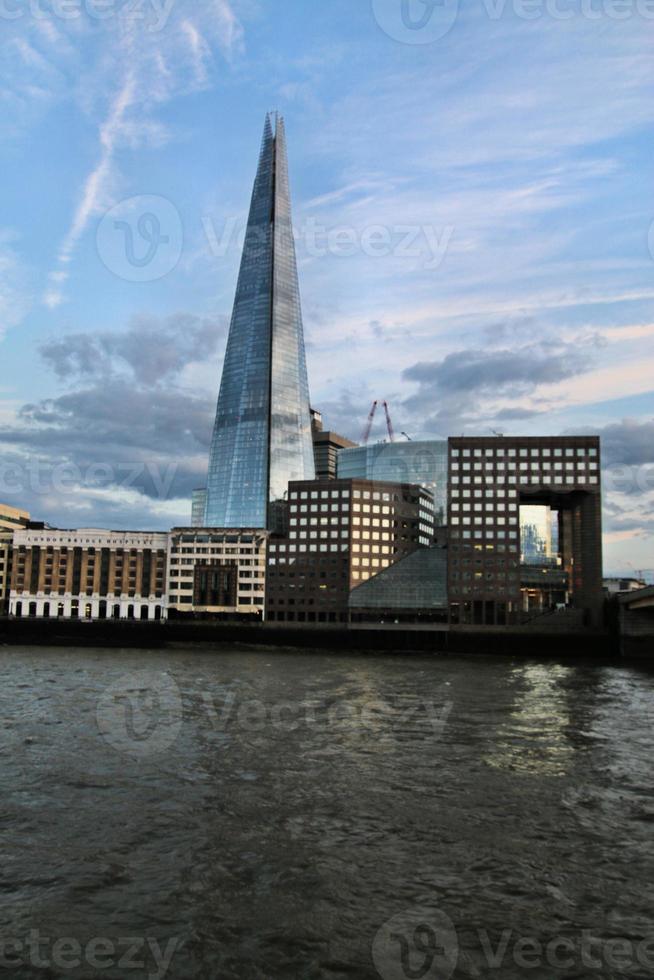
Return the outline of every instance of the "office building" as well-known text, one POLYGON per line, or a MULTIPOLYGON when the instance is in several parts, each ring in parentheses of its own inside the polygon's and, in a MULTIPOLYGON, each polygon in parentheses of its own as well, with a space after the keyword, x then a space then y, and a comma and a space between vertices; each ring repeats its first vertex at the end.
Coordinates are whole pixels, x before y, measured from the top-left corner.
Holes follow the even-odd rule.
POLYGON ((166 571, 168 536, 163 533, 112 531, 89 529, 72 530, 30 529, 14 531, 14 558, 11 581, 10 614, 17 617, 34 617, 96 620, 115 619, 162 620, 166 615, 166 571))
POLYGON ((343 449, 338 452, 337 463, 337 474, 339 479, 360 478, 377 481, 419 484, 429 490, 434 499, 436 526, 444 525, 447 506, 448 448, 446 441, 432 440, 428 441, 386 442, 343 449))
POLYGON ((337 478, 337 459, 339 451, 346 448, 353 448, 356 444, 345 437, 334 432, 323 429, 322 415, 318 412, 312 409, 312 432, 314 451, 315 473, 317 480, 326 479, 333 480, 337 478))
POLYGON ((222 376, 210 454, 204 526, 227 528, 257 527, 275 529, 289 481, 315 477, 308 382, 295 249, 293 236, 284 121, 278 117, 275 132, 268 116, 256 176, 222 376))
POLYGON ((285 538, 271 538, 269 545, 266 609, 266 619, 272 622, 334 623, 347 621, 349 596, 352 589, 418 548, 429 544, 433 537, 433 499, 427 490, 416 485, 377 483, 359 479, 293 483, 289 486, 288 533, 285 538))
POLYGON ((173 617, 192 614, 218 617, 241 616, 263 617, 265 602, 267 532, 255 529, 174 528, 169 535, 168 575, 169 615, 173 617))
POLYGON ((191 526, 196 527, 204 527, 204 518, 206 507, 207 492, 205 487, 193 491, 192 497, 191 526))
POLYGON ((0 616, 6 615, 8 611, 12 564, 14 530, 25 527, 29 524, 30 516, 28 512, 0 503, 0 616))
MULTIPOLYGON (((448 525, 450 618, 453 624, 502 625, 520 622, 524 608, 521 554, 520 511, 521 506, 543 506, 557 512, 559 559, 550 571, 551 593, 564 596, 565 604, 583 612, 588 625, 599 624, 602 604, 602 559, 600 449, 598 437, 510 437, 476 438, 449 439, 449 484, 448 525), (560 571, 565 579, 553 581, 560 571)), ((526 565, 524 591, 535 590, 534 571, 526 565)))

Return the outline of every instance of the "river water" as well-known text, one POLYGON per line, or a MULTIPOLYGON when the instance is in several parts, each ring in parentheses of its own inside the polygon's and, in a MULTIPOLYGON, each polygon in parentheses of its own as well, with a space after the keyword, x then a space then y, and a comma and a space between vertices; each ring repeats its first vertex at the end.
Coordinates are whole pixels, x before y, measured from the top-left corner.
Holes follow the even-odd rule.
POLYGON ((629 667, 492 658, 375 657, 261 649, 142 651, 35 649, 0 648, 0 975, 13 978, 301 978, 409 980, 463 978, 654 977, 654 671, 629 667))

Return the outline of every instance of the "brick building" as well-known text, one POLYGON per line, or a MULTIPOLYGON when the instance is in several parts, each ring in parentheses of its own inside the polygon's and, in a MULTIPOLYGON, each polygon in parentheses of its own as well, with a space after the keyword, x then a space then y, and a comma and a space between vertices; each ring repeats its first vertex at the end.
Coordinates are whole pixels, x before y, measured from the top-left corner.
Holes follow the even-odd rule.
POLYGON ((598 623, 602 606, 602 562, 600 448, 599 437, 517 437, 473 438, 450 438, 449 444, 448 540, 449 558, 448 589, 452 624, 505 625, 519 621, 522 603, 520 505, 545 506, 557 512, 560 567, 565 575, 569 605, 585 612, 588 624, 598 623))
POLYGON ((16 529, 24 528, 29 524, 30 516, 28 512, 5 505, 0 503, 0 617, 8 613, 13 549, 13 536, 16 529))
POLYGON ((272 622, 330 623, 347 622, 349 594, 352 589, 419 547, 430 544, 434 530, 434 508, 432 495, 422 487, 406 484, 380 483, 360 479, 295 482, 289 485, 288 506, 288 536, 270 539, 269 548, 266 603, 266 619, 272 622))
POLYGON ((161 620, 166 616, 166 570, 168 537, 166 533, 108 531, 92 529, 71 531, 26 529, 14 532, 14 558, 11 581, 10 614, 19 617, 161 620))
POLYGON ((269 532, 253 529, 174 528, 169 535, 168 576, 169 610, 172 615, 199 614, 263 616, 265 601, 266 554, 269 532))

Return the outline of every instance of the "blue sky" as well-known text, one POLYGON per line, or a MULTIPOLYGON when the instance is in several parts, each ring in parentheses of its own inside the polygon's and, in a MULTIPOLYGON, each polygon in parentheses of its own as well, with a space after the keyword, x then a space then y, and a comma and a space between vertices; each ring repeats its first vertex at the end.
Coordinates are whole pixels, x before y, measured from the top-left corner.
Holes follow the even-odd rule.
POLYGON ((245 220, 265 113, 278 108, 286 118, 312 398, 330 426, 358 438, 373 398, 388 398, 397 428, 421 437, 453 434, 601 432, 605 439, 607 570, 654 568, 654 257, 651 146, 654 109, 653 12, 643 0, 466 0, 434 6, 421 0, 287 1, 239 0, 59 0, 36 7, 28 0, 5 0, 0 6, 3 85, 0 124, 3 181, 0 229, 0 439, 3 455, 0 496, 58 524, 163 527, 188 520, 187 494, 203 475, 245 220), (129 263, 115 242, 115 221, 131 228, 137 260, 153 245, 158 257, 146 266, 129 263))

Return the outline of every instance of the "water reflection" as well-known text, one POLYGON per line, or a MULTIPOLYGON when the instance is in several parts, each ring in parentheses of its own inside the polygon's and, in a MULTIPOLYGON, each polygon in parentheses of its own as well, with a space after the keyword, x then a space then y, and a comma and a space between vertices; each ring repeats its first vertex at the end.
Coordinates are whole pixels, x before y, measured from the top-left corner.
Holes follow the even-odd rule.
MULTIPOLYGON (((462 955, 454 979, 489 975, 478 942, 483 927, 496 947, 504 932, 547 939, 588 929, 615 936, 641 936, 654 901, 651 835, 654 818, 652 699, 654 680, 648 672, 484 658, 358 657, 232 649, 169 652, 8 650, 0 651, 0 707, 9 733, 0 747, 0 810, 5 856, 0 874, 0 919, 4 936, 24 935, 32 928, 85 942, 93 937, 150 936, 162 944, 180 939, 168 977, 174 980, 196 977, 377 977, 371 946, 383 923, 414 907, 442 908, 457 930, 462 955), (184 713, 174 741, 156 754, 134 758, 121 753, 97 728, 97 707, 105 692, 140 670, 175 679, 184 713)), ((48 974, 126 980, 119 967, 48 974)), ((501 980, 523 980, 525 971, 511 961, 502 965, 501 980)), ((529 974, 542 980, 564 975, 550 969, 529 974)), ((12 974, 12 980, 44 974, 28 970, 12 974)))

